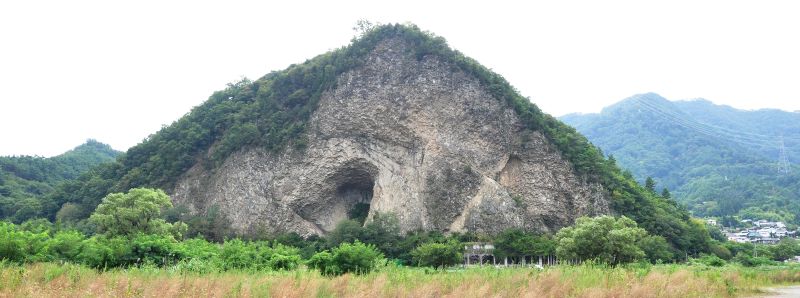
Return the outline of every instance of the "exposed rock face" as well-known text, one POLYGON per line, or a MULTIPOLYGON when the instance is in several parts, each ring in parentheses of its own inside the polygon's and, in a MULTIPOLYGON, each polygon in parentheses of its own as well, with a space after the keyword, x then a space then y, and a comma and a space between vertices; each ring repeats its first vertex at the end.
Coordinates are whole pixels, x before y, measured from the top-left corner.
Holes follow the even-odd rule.
POLYGON ((388 39, 379 44, 363 65, 339 77, 337 87, 323 95, 308 127, 308 146, 303 150, 288 149, 277 155, 258 148, 243 150, 232 155, 217 169, 209 171, 198 165, 191 169, 180 179, 172 193, 175 204, 185 204, 196 211, 216 205, 228 216, 235 230, 245 233, 259 227, 274 232, 297 232, 303 235, 322 234, 333 229, 336 223, 348 217, 348 212, 358 203, 370 203, 369 215, 390 212, 396 214, 403 230, 475 231, 495 233, 511 227, 548 231, 570 224, 577 216, 609 213, 609 206, 601 185, 587 182, 573 173, 570 165, 541 133, 525 130, 514 111, 492 96, 476 79, 435 57, 426 57, 420 61, 406 53, 406 43, 399 39, 388 39))

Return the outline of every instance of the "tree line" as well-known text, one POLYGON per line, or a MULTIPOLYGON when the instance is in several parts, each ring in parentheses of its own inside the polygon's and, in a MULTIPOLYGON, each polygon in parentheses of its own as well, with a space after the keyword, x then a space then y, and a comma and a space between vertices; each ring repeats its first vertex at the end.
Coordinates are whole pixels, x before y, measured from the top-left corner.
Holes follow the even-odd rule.
MULTIPOLYGON (((229 238, 214 242, 201 237, 187 237, 188 226, 181 221, 169 222, 163 212, 172 206, 168 196, 162 190, 138 188, 125 193, 116 193, 106 196, 89 218, 95 233, 88 235, 69 227, 42 219, 27 221, 19 225, 0 221, 0 259, 12 262, 49 262, 58 261, 76 263, 100 269, 137 266, 172 266, 188 272, 208 273, 229 270, 293 270, 303 265, 329 275, 348 273, 365 273, 382 266, 401 265, 443 268, 463 263, 464 242, 492 242, 495 246, 494 257, 517 259, 527 256, 555 255, 560 258, 587 260, 614 265, 636 262, 666 262, 681 261, 681 252, 672 248, 663 237, 650 234, 627 217, 602 216, 593 218, 582 217, 572 226, 564 228, 554 235, 531 233, 517 229, 510 229, 493 236, 470 233, 445 235, 441 233, 418 231, 401 234, 395 217, 390 214, 376 214, 372 220, 363 225, 355 220, 342 221, 326 236, 301 237, 293 233, 261 237, 229 238)), ((699 261, 715 265, 731 260, 747 265, 768 264, 800 253, 800 247, 794 240, 784 240, 778 245, 769 247, 730 243, 714 245, 711 254, 697 256, 699 261)))

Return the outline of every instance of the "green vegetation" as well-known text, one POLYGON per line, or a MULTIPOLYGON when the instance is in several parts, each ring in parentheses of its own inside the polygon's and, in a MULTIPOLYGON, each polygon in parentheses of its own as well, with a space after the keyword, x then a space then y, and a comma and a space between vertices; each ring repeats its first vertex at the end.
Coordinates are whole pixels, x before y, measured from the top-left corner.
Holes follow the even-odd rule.
POLYGON ((640 182, 652 177, 654 188, 656 183, 670 189, 661 196, 670 196, 687 205, 696 216, 711 216, 720 217, 733 215, 753 219, 764 219, 800 224, 800 169, 794 166, 788 175, 778 169, 780 136, 784 136, 787 159, 793 164, 800 162, 800 118, 799 114, 773 110, 743 111, 724 106, 716 106, 707 101, 683 101, 671 102, 655 94, 645 94, 633 97, 606 108, 600 114, 568 115, 560 119, 574 126, 596 145, 615 157, 621 166, 630 170, 640 182))
MULTIPOLYGON (((669 253, 672 249, 661 236, 651 236, 628 217, 615 218, 610 216, 577 219, 576 225, 561 229, 554 237, 527 233, 517 229, 507 230, 494 237, 454 233, 447 237, 435 232, 414 232, 401 235, 396 218, 389 214, 375 214, 372 221, 363 226, 351 220, 342 221, 324 240, 318 237, 302 238, 296 235, 280 235, 269 240, 226 239, 221 243, 213 243, 200 238, 183 240, 187 226, 181 222, 166 223, 160 210, 171 207, 169 198, 160 190, 138 188, 126 193, 110 193, 92 214, 89 221, 95 229, 92 236, 41 219, 28 221, 20 225, 0 221, 0 260, 20 263, 58 261, 77 263, 96 268, 126 267, 148 265, 163 266, 182 264, 205 272, 235 270, 293 270, 304 262, 326 274, 367 273, 386 261, 385 256, 399 264, 440 267, 451 266, 462 262, 462 242, 481 241, 495 241, 497 245, 496 257, 517 259, 528 256, 545 256, 555 254, 564 261, 580 260, 613 265, 644 261, 665 262, 680 260, 680 252, 669 253)), ((756 255, 769 260, 781 261, 800 253, 798 241, 784 240, 780 245, 752 247, 736 243, 711 244, 713 255, 700 255, 700 262, 725 264, 726 260, 738 261, 746 266, 760 262, 756 255)))
POLYGON ((93 167, 100 164, 113 161, 120 153, 105 144, 100 143, 94 140, 88 140, 86 143, 60 155, 48 158, 33 156, 0 157, 0 219, 8 219, 17 223, 37 217, 53 217, 60 206, 44 197, 61 183, 76 178, 93 167))
POLYGON ((0 263, 0 296, 17 297, 112 296, 116 297, 145 296, 171 297, 176 296, 205 297, 228 297, 245 296, 268 297, 376 297, 391 296, 425 297, 432 296, 463 297, 730 297, 746 297, 764 293, 763 288, 800 283, 800 268, 787 266, 750 268, 734 266, 711 267, 703 265, 637 265, 618 267, 590 264, 579 266, 559 266, 538 270, 523 268, 479 268, 434 272, 425 269, 384 267, 369 274, 332 276, 320 275, 316 270, 274 271, 242 271, 236 270, 220 273, 199 273, 183 271, 189 266, 181 264, 161 269, 148 266, 122 269, 94 270, 79 265, 46 263, 27 265, 0 263))

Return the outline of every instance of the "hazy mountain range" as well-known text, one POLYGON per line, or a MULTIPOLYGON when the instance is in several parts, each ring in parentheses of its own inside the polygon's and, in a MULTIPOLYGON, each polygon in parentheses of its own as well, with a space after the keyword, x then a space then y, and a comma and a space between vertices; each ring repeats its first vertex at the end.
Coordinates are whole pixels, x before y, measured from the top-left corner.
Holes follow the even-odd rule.
POLYGON ((678 201, 685 202, 697 216, 719 216, 740 214, 746 217, 766 217, 797 222, 800 217, 800 182, 797 165, 800 161, 800 113, 769 109, 749 111, 714 104, 708 100, 670 101, 656 94, 648 93, 633 96, 608 107, 596 114, 568 114, 559 119, 573 126, 607 154, 612 155, 622 167, 628 169, 641 181, 650 175, 662 187, 666 187, 678 201))

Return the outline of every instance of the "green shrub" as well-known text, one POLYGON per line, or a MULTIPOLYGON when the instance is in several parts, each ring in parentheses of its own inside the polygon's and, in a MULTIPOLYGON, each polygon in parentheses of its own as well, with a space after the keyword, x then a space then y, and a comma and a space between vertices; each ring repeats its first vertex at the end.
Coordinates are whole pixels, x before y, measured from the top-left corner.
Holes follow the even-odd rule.
POLYGON ((322 251, 315 254, 307 261, 307 266, 310 268, 319 270, 322 275, 333 275, 338 274, 339 270, 337 266, 334 263, 333 254, 326 250, 327 251, 322 251))
POLYGON ((70 230, 68 231, 60 231, 47 241, 48 253, 58 259, 68 261, 75 261, 81 250, 82 243, 87 237, 78 231, 70 230))
POLYGON ((222 246, 219 257, 219 261, 223 270, 253 268, 258 261, 259 257, 257 249, 253 243, 245 242, 239 239, 234 239, 225 241, 222 246))
POLYGON ((203 274, 216 273, 221 272, 221 268, 212 260, 206 260, 197 258, 181 259, 176 265, 177 270, 182 273, 187 274, 185 273, 203 274))
POLYGON ((267 263, 270 269, 275 270, 292 270, 298 267, 302 260, 299 249, 293 247, 287 246, 280 244, 275 244, 271 249, 271 255, 267 263))
POLYGON ((717 267, 724 266, 727 262, 724 260, 715 255, 711 254, 703 254, 700 258, 694 259, 693 262, 698 262, 705 265, 717 267))
POLYGON ((210 261, 214 261, 219 257, 221 250, 220 244, 211 243, 202 238, 194 238, 192 239, 188 239, 180 242, 179 249, 183 258, 190 259, 197 259, 210 261))
POLYGON ((0 260, 6 260, 14 262, 24 262, 26 257, 24 249, 25 245, 23 239, 18 235, 22 234, 16 230, 16 226, 10 223, 0 222, 0 260))
POLYGON ((94 236, 82 242, 81 247, 81 252, 76 256, 79 262, 91 267, 98 268, 104 268, 123 267, 131 265, 136 261, 132 256, 131 246, 129 240, 121 237, 107 238, 103 236, 94 236))
POLYGON ((177 241, 170 236, 139 234, 132 239, 130 244, 131 248, 131 257, 136 260, 136 264, 153 264, 159 266, 167 265, 176 262, 183 257, 182 252, 179 248, 177 241))
POLYGON ((776 265, 776 262, 766 257, 754 257, 743 253, 739 253, 733 259, 733 261, 747 267, 753 267, 765 265, 776 265))

